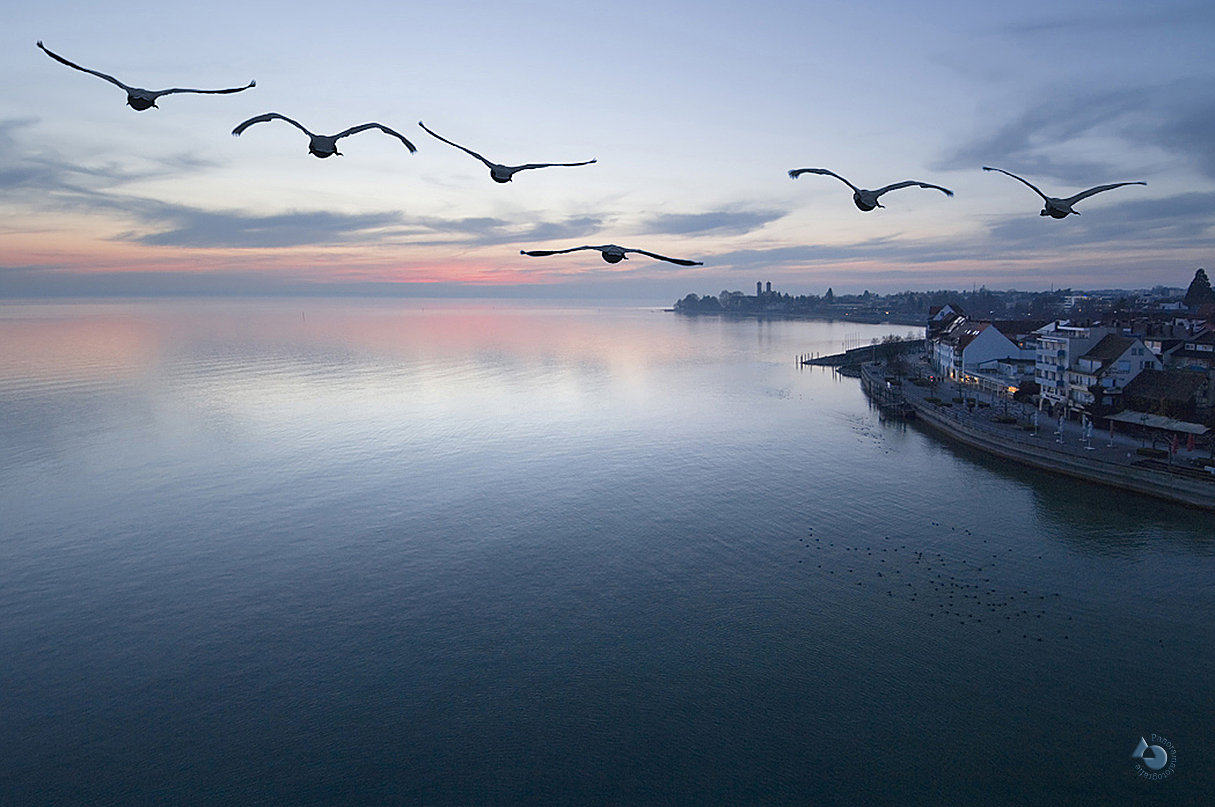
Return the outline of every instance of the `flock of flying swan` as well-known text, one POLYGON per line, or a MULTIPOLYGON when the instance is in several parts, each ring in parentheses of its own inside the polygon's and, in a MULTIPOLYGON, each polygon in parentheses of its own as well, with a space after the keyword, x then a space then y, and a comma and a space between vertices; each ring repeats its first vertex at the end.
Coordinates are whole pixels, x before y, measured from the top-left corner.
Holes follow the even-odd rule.
MULTIPOLYGON (((343 155, 336 148, 339 139, 371 129, 377 129, 397 139, 412 153, 417 151, 416 146, 400 133, 375 121, 354 126, 334 135, 315 134, 293 119, 275 111, 250 118, 235 127, 230 134, 237 137, 254 124, 283 119, 309 136, 309 153, 319 158, 343 155)), ((97 76, 119 87, 127 93, 127 104, 139 112, 157 106, 156 102, 161 96, 179 93, 228 94, 240 92, 257 86, 252 80, 246 86, 212 90, 177 88, 154 91, 130 86, 107 74, 78 65, 51 51, 40 40, 35 44, 51 58, 71 68, 97 76)), ((878 198, 891 191, 909 187, 939 190, 951 198, 954 192, 939 185, 913 180, 902 181, 873 190, 862 189, 835 172, 824 168, 800 168, 787 171, 791 180, 807 173, 834 177, 852 188, 855 207, 865 212, 884 207, 878 198)), ((1049 197, 1027 180, 1003 169, 983 166, 983 170, 1002 173, 1025 184, 1043 199, 1044 206, 1039 215, 1062 219, 1071 214, 1079 215, 1072 205, 1095 194, 1128 185, 1147 185, 1141 181, 1099 185, 1066 198, 1049 197)), ((700 266, 702 262, 668 257, 649 251, 609 244, 596 246, 588 245, 555 250, 521 250, 519 254, 539 257, 589 250, 598 251, 604 261, 613 264, 626 260, 631 252, 683 266, 700 266)), ((574 167, 592 164, 597 160, 568 163, 535 163, 512 166, 495 163, 476 152, 439 135, 419 121, 419 126, 433 137, 472 156, 488 167, 494 183, 508 183, 520 171, 552 167, 574 167)))

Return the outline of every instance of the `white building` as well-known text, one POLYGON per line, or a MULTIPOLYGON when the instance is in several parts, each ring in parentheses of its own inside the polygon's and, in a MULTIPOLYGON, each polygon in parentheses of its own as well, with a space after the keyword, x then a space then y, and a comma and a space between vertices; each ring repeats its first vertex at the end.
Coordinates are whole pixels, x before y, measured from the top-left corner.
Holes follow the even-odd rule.
POLYGON ((1115 333, 1115 329, 1106 327, 1070 327, 1064 319, 1038 329, 1035 368, 1035 379, 1040 386, 1040 404, 1056 408, 1072 409, 1075 405, 1069 405, 1071 387, 1068 380, 1068 373, 1073 363, 1090 350, 1093 346, 1107 335, 1115 333))
POLYGON ((1144 369, 1160 370, 1164 367, 1161 362, 1143 342, 1136 337, 1108 334, 1082 355, 1068 371, 1068 400, 1070 408, 1085 409, 1095 404, 1110 406, 1118 404, 1122 389, 1144 369), (1101 400, 1097 399, 1095 392, 1099 387, 1102 391, 1101 400))
POLYGON ((967 378, 976 378, 981 391, 1006 395, 1014 394, 1027 380, 1033 380, 1035 363, 1035 358, 1002 358, 981 362, 973 375, 967 378))
POLYGON ((989 367, 993 361, 1002 360, 1016 361, 1021 360, 1033 361, 1036 354, 1035 347, 1019 345, 1017 339, 1030 330, 1024 322, 977 322, 961 319, 938 337, 931 347, 934 368, 947 378, 976 380, 982 367, 989 367))

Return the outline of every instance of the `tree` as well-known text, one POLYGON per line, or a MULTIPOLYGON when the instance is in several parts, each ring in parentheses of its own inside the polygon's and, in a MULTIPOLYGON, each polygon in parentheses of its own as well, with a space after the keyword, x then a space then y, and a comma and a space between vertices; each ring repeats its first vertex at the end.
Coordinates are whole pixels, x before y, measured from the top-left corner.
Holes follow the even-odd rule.
POLYGON ((1019 385, 1018 389, 1013 396, 1013 400, 1021 402, 1030 402, 1032 397, 1040 393, 1040 386, 1037 381, 1027 380, 1019 385))
POLYGON ((1188 308, 1194 308, 1208 302, 1215 302, 1215 293, 1212 289, 1211 284, 1203 268, 1199 268, 1188 288, 1183 301, 1188 308))
POLYGON ((872 342, 877 348, 877 353, 883 360, 888 362, 895 357, 902 353, 902 345, 903 339, 896 335, 888 335, 879 340, 875 337, 872 342))
POLYGON ((826 304, 830 305, 834 303, 834 294, 832 288, 829 287, 826 293, 823 298, 826 304))

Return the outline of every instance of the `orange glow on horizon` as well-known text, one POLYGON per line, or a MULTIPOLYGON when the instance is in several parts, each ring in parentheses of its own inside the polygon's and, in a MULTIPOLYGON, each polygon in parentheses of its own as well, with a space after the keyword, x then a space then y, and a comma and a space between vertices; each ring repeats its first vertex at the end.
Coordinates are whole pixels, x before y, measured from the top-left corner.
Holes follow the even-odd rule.
MULTIPOLYGON (((631 281, 676 281, 687 286, 686 292, 717 294, 723 287, 747 292, 756 279, 768 280, 790 294, 821 294, 831 285, 844 294, 867 288, 878 293, 945 288, 966 288, 978 283, 997 289, 1045 290, 1048 286, 1110 286, 1108 272, 1091 268, 1104 262, 1111 267, 1131 260, 1149 266, 1158 255, 1151 249, 1120 249, 1116 254, 1074 250, 1055 254, 1028 254, 979 260, 957 259, 928 262, 836 258, 820 261, 788 261, 767 267, 715 266, 711 252, 696 255, 708 265, 684 269, 639 258, 611 267, 590 253, 537 258, 520 256, 514 244, 469 248, 423 245, 333 245, 251 249, 150 246, 133 241, 102 237, 86 230, 66 230, 56 227, 36 231, 0 233, 0 266, 23 268, 26 285, 44 280, 49 287, 62 280, 93 275, 133 275, 147 273, 232 279, 235 294, 244 282, 300 284, 444 284, 493 287, 615 281, 624 287, 631 281)), ((1205 257, 1197 249, 1171 254, 1170 261, 1189 259, 1199 266, 1205 257)), ((1134 279, 1121 284, 1135 287, 1134 279)))

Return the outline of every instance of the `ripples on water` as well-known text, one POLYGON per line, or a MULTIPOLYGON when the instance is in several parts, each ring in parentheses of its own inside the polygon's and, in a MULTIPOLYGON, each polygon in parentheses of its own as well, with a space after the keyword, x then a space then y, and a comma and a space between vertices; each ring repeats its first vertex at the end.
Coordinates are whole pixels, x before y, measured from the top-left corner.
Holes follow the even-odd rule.
POLYGON ((1213 546, 1207 515, 1004 465, 875 415, 852 380, 795 365, 794 358, 907 327, 688 319, 651 309, 463 302, 291 300, 2 305, 0 309, 0 715, 0 802, 120 804, 859 804, 1020 803, 1197 799, 1211 780, 1213 546), (1130 754, 1143 733, 1167 735, 1182 756, 1170 781, 1136 782, 1130 754))

